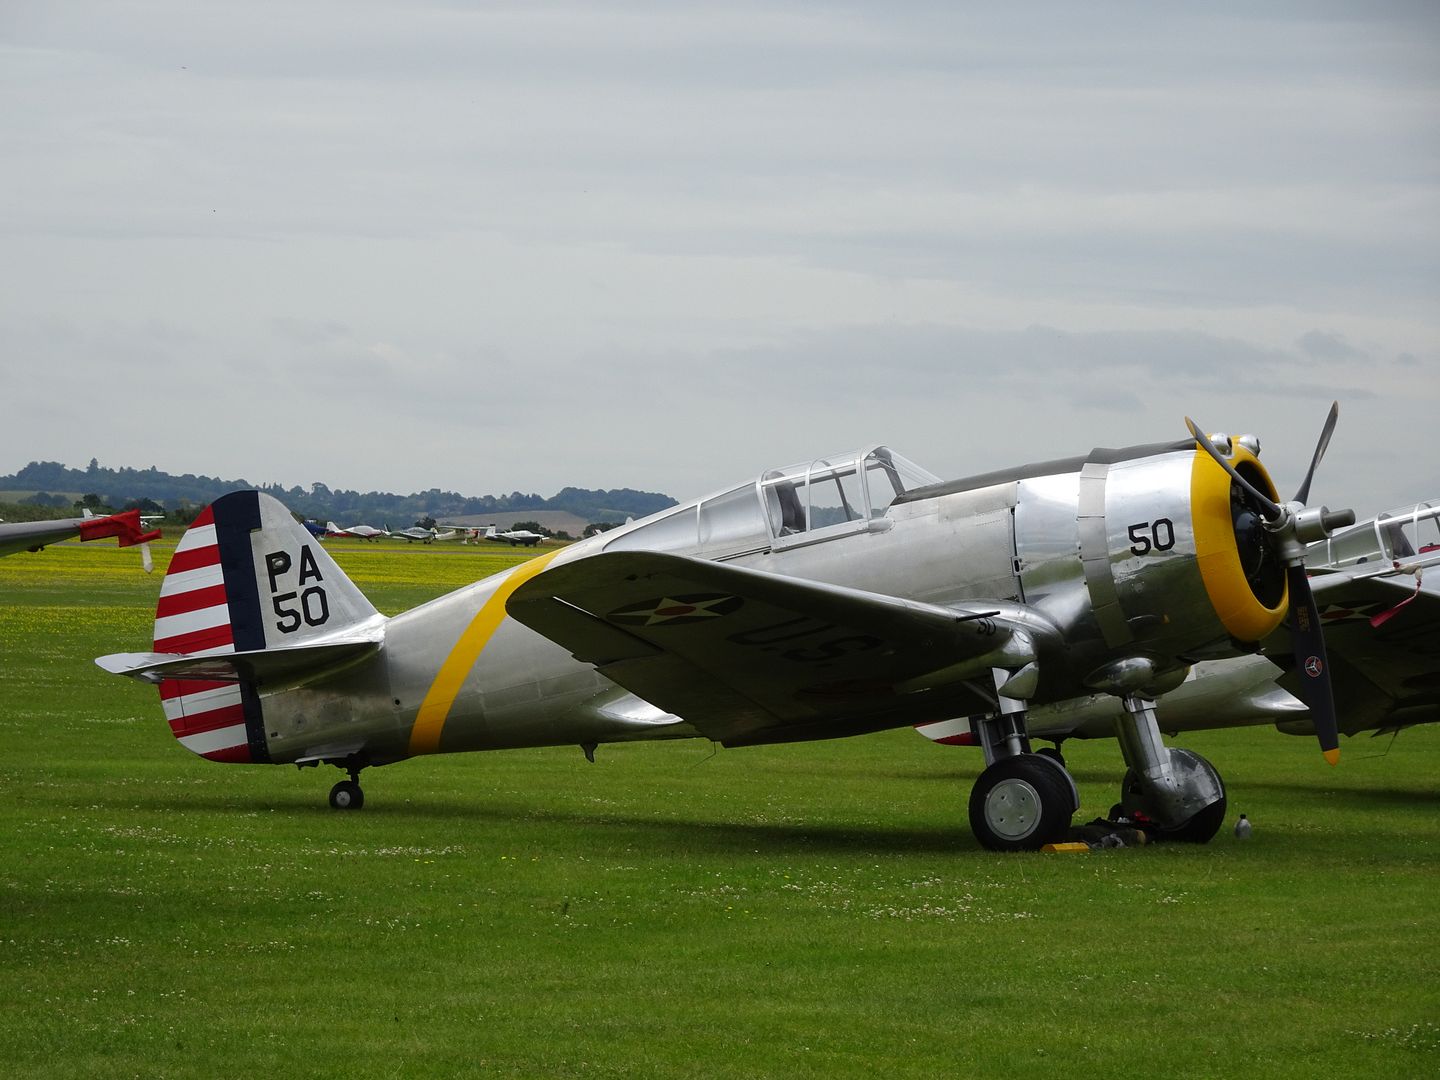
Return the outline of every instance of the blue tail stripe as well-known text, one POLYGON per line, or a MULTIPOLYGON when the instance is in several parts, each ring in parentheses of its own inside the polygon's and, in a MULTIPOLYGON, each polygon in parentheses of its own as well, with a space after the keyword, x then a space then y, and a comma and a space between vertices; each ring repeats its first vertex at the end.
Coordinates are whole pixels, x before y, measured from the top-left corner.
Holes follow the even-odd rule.
POLYGON ((266 643, 252 549, 251 534, 262 527, 257 491, 242 491, 224 495, 211 506, 226 590, 235 651, 264 650, 266 643))

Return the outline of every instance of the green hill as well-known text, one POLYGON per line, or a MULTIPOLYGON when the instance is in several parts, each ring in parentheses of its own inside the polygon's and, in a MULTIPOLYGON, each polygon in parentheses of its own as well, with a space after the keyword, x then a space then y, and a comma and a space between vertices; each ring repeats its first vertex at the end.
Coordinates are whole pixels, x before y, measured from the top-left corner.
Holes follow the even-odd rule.
POLYGON ((86 469, 72 469, 59 462, 31 462, 10 475, 0 475, 0 490, 7 501, 36 509, 72 510, 76 502, 91 494, 99 498, 88 502, 115 509, 136 505, 148 510, 161 508, 182 518, 231 490, 254 488, 273 495, 303 517, 354 523, 362 520, 387 521, 396 525, 427 516, 436 518, 543 510, 567 511, 590 522, 642 517, 676 504, 668 495, 625 488, 606 490, 566 487, 552 497, 516 492, 505 495, 468 496, 436 488, 404 495, 386 492, 333 489, 322 483, 286 488, 277 484, 254 484, 245 479, 231 479, 191 474, 173 475, 151 467, 144 469, 103 467, 93 458, 86 469))

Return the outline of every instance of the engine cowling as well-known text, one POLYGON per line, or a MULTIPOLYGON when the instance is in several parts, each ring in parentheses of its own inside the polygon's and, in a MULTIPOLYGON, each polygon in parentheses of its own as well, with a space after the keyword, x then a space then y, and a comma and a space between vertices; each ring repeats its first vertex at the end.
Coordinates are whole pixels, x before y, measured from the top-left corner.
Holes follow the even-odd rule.
MULTIPOLYGON (((1158 693, 1178 682, 1191 662, 1243 653, 1278 627, 1287 610, 1285 567, 1252 497, 1205 453, 1189 442, 1168 447, 1093 452, 1076 471, 1019 478, 1015 498, 1015 537, 1018 573, 1025 603, 1043 611, 1061 631, 1069 663, 1085 689, 1121 693, 1158 693)), ((1256 441, 1244 437, 1227 440, 1229 461, 1256 487, 1273 495, 1274 485, 1258 458, 1256 441)))

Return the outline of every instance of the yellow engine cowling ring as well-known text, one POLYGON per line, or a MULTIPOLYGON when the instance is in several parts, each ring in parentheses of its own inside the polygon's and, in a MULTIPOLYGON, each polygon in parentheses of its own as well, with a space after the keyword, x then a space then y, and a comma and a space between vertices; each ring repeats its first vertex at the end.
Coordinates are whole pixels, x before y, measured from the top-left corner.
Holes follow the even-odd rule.
MULTIPOLYGON (((1253 643, 1262 640, 1278 627, 1288 611, 1288 589, 1278 561, 1274 563, 1272 580, 1258 587, 1246 577, 1236 525, 1236 501, 1244 497, 1228 473, 1197 445, 1191 476, 1191 512, 1197 564, 1214 612, 1228 633, 1240 642, 1253 643)), ((1231 440, 1230 463, 1252 484, 1276 502, 1280 501, 1272 480, 1255 455, 1237 441, 1231 440)))

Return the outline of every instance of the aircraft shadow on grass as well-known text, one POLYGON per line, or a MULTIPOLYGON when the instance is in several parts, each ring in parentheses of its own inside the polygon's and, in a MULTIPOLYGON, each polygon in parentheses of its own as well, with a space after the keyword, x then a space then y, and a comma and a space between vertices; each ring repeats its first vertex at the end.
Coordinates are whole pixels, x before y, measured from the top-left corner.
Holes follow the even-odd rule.
POLYGON ((1300 781, 1255 781, 1236 785, 1236 790, 1249 793, 1272 792, 1277 794, 1306 796, 1315 799, 1323 799, 1360 807, 1367 805, 1440 806, 1440 789, 1428 789, 1416 787, 1371 787, 1341 788, 1315 785, 1300 781))
MULTIPOLYGON (((650 851, 690 855, 746 852, 864 854, 897 853, 950 854, 979 848, 962 829, 872 825, 725 821, 680 817, 657 818, 552 809, 510 802, 501 805, 423 797, 405 802, 378 805, 371 811, 375 820, 397 817, 436 821, 464 821, 501 827, 550 825, 573 836, 577 829, 603 834, 638 833, 649 838, 650 851)), ((1261 793, 1305 796, 1359 809, 1395 805, 1440 806, 1440 791, 1417 788, 1328 788, 1297 781, 1258 781, 1238 785, 1235 794, 1252 798, 1261 793)), ((253 813, 258 809, 331 819, 328 808, 313 805, 302 796, 263 806, 247 795, 192 794, 182 798, 161 798, 140 803, 142 809, 171 813, 253 813)), ((1083 782, 1107 782, 1114 779, 1109 769, 1081 770, 1076 778, 1083 782)), ((953 772, 920 779, 953 779, 953 772)), ((357 829, 353 838, 364 839, 369 830, 357 829)), ((134 806, 133 797, 126 797, 127 806, 134 806)))
MULTIPOLYGON (((499 826, 552 825, 572 836, 577 829, 619 833, 637 832, 654 837, 652 850, 660 852, 671 846, 676 854, 733 853, 737 851, 867 853, 948 853, 980 847, 963 829, 892 826, 731 822, 676 818, 642 818, 624 814, 600 815, 590 812, 568 812, 510 803, 500 807, 434 799, 423 799, 374 807, 367 820, 395 818, 461 821, 499 826)), ((242 796, 209 795, 148 800, 138 804, 142 810, 166 813, 252 814, 259 809, 334 820, 328 809, 299 800, 264 805, 242 796)), ((351 838, 362 841, 376 830, 355 829, 351 838)), ((136 806, 133 796, 125 798, 126 807, 136 806)))

